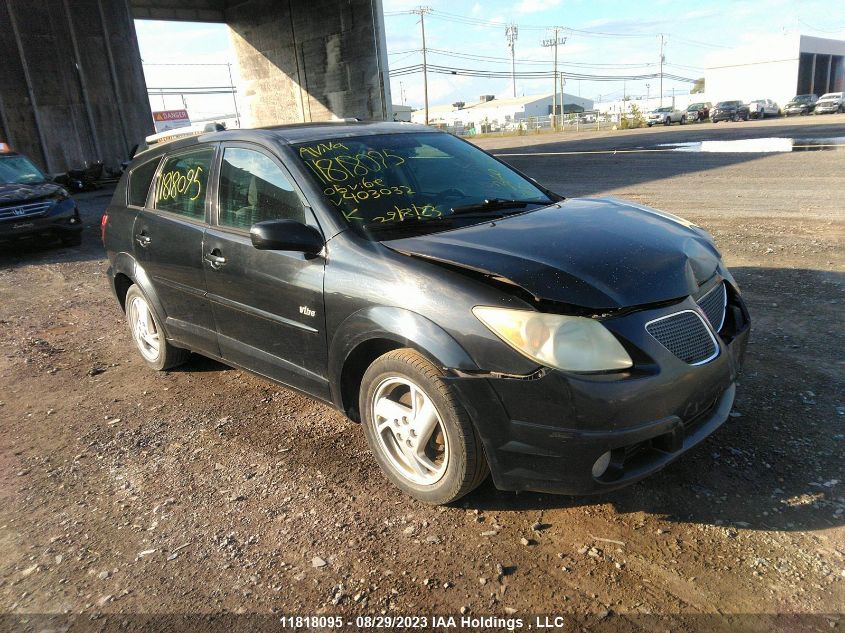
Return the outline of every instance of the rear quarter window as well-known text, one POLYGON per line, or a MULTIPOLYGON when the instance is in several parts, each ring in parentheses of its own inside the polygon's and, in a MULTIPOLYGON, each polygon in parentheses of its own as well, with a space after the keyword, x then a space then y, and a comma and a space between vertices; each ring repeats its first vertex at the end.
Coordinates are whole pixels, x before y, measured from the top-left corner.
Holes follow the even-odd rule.
POLYGON ((160 160, 158 158, 142 164, 132 169, 129 174, 129 180, 127 196, 127 206, 145 207, 151 183, 160 160))
POLYGON ((156 179, 154 209, 160 210, 199 220, 205 220, 205 204, 208 182, 214 151, 210 146, 197 149, 166 157, 156 179))

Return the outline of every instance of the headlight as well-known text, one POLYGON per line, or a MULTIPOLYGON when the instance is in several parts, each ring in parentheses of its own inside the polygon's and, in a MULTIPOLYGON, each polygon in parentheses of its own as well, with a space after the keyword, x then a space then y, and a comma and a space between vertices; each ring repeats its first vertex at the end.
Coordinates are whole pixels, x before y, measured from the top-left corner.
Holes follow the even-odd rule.
POLYGON ((569 371, 588 372, 625 369, 633 365, 631 358, 616 338, 599 322, 589 318, 542 313, 531 311, 478 306, 473 309, 474 315, 497 336, 519 352, 543 365, 569 371))

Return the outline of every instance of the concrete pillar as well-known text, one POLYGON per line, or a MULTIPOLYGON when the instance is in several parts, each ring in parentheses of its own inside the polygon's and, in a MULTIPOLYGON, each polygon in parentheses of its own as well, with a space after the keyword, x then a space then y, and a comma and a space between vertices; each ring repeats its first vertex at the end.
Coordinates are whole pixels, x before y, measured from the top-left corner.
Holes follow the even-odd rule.
POLYGON ((245 127, 352 117, 373 120, 392 119, 381 0, 351 0, 341 3, 331 0, 313 0, 307 3, 290 0, 246 0, 227 8, 225 14, 238 60, 241 79, 241 100, 245 127))
POLYGON ((152 121, 134 28, 127 0, 0 0, 0 102, 0 122, 2 132, 15 149, 27 154, 49 172, 58 172, 99 160, 114 169, 127 157, 131 147, 152 131, 152 121))

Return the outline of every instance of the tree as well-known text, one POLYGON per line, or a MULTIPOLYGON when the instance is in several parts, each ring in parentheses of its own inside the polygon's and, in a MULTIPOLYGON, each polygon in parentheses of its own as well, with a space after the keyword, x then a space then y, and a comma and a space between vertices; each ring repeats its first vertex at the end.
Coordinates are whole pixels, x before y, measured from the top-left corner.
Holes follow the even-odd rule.
POLYGON ((705 80, 702 76, 701 78, 696 79, 690 92, 692 94, 704 93, 705 87, 705 80))

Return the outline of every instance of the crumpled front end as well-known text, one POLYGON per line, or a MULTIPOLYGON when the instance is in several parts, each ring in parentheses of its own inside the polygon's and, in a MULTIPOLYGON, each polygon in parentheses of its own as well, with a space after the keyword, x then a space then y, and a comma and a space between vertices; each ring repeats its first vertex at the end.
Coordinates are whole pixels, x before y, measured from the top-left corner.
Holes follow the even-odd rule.
POLYGON ((522 379, 451 377, 451 381, 479 430, 496 486, 505 490, 529 490, 571 494, 599 493, 633 483, 663 468, 715 431, 727 418, 734 400, 736 378, 740 371, 750 329, 749 314, 735 286, 720 277, 704 285, 700 294, 669 305, 627 313, 602 321, 624 345, 635 365, 624 372, 585 374, 543 369, 522 379))

